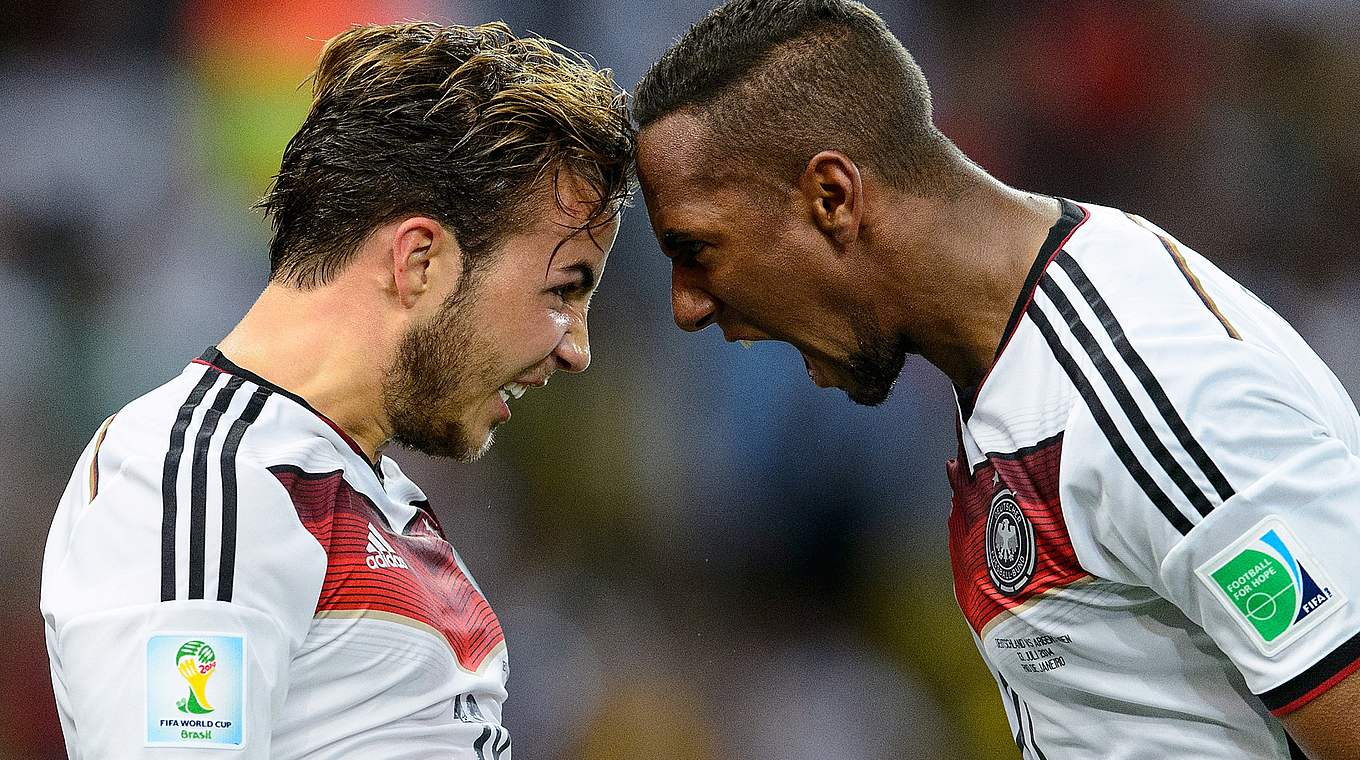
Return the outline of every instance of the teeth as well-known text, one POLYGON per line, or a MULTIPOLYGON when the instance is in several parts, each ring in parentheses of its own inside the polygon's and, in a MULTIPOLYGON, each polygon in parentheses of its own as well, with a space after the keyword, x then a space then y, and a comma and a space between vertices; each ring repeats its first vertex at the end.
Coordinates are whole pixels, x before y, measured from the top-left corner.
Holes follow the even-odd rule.
POLYGON ((508 392, 503 388, 498 391, 498 394, 502 402, 508 402, 510 399, 508 392))
POLYGON ((738 340, 739 345, 744 349, 749 349, 753 346, 753 341, 747 340, 738 340))
POLYGON ((516 399, 522 397, 528 388, 526 385, 515 383, 508 383, 499 390, 503 400, 516 399))

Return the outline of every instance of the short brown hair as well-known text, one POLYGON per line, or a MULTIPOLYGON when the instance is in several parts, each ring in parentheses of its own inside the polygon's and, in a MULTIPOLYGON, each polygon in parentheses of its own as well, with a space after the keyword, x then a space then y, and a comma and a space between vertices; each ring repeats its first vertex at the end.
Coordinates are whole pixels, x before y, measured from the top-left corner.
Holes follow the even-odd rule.
POLYGON ((876 13, 854 0, 730 0, 698 21, 653 65, 636 88, 633 110, 639 129, 684 108, 702 115, 719 145, 706 146, 720 159, 796 179, 813 156, 824 149, 840 150, 899 189, 927 193, 952 188, 963 156, 933 124, 931 98, 926 80, 917 63, 876 13))
POLYGON ((631 185, 634 136, 623 95, 608 69, 598 69, 579 53, 539 37, 516 38, 502 22, 467 28, 423 23, 357 26, 327 41, 311 79, 314 99, 306 119, 285 150, 280 169, 268 194, 256 205, 272 217, 274 234, 270 247, 270 280, 306 289, 331 281, 374 229, 408 215, 428 215, 452 230, 471 268, 522 223, 543 189, 555 189, 562 170, 577 174, 596 193, 588 227, 606 222, 626 203, 631 185))

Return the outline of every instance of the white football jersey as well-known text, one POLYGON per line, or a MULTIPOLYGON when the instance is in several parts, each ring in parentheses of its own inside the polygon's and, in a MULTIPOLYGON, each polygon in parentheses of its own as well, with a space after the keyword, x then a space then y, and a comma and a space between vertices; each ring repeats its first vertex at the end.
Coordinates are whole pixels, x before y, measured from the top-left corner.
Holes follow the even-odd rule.
POLYGON ((237 366, 212 348, 175 379, 126 406, 100 428, 78 463, 54 519, 44 559, 41 600, 55 695, 71 758, 176 758, 229 756, 243 758, 452 758, 509 760, 510 739, 500 720, 509 665, 500 623, 448 541, 420 490, 388 458, 373 466, 347 436, 304 400, 237 366))
POLYGON ((1276 719, 1302 706, 1360 666, 1360 418, 1339 381, 1282 318, 1205 259, 1146 221, 1118 210, 1063 201, 1063 214, 1043 247, 1012 315, 992 370, 975 389, 958 391, 961 457, 948 466, 955 500, 949 523, 956 597, 996 680, 1022 757, 1033 760, 1165 758, 1228 759, 1302 757, 1276 719))

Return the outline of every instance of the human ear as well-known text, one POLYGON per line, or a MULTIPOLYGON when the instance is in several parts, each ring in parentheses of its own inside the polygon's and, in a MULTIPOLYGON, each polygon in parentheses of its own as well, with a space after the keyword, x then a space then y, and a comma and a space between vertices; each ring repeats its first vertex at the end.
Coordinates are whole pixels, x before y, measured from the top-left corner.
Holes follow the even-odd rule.
POLYGON ((808 162, 800 182, 800 187, 814 223, 839 246, 849 245, 858 238, 864 207, 864 196, 861 172, 856 164, 847 156, 839 151, 830 150, 818 153, 808 162))
POLYGON ((461 273, 461 251, 453 238, 439 222, 425 217, 412 217, 401 221, 392 228, 389 250, 395 294, 403 307, 411 308, 432 289, 435 271, 451 272, 456 279, 461 273))

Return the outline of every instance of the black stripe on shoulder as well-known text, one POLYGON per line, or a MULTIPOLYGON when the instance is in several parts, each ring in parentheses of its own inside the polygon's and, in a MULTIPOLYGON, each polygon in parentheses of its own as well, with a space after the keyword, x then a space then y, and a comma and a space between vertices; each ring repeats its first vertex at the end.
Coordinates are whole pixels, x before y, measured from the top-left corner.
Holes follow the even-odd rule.
MULTIPOLYGON (((1054 445, 1060 445, 1065 431, 1060 431, 1055 434, 1032 444, 1007 452, 983 452, 983 458, 975 468, 970 462, 968 468, 969 476, 975 478, 977 469, 990 460, 1020 461, 1036 452, 1054 445)), ((966 456, 962 446, 961 430, 959 436, 960 453, 958 461, 967 462, 966 456)))
POLYGON ((1360 666, 1360 633, 1339 646, 1312 666, 1283 684, 1258 696, 1269 711, 1278 715, 1288 714, 1322 693, 1340 679, 1360 666))
POLYGON ((1052 302, 1091 361, 1094 367, 1114 396, 1119 406, 1141 440, 1161 467, 1200 514, 1207 516, 1213 507, 1205 495, 1155 432, 1122 379, 1059 285, 1050 277, 1045 277, 1040 287, 1052 302))
MULTIPOLYGON (((307 471, 295 465, 287 464, 277 464, 266 468, 277 476, 280 473, 287 473, 295 475, 304 480, 327 480, 339 475, 343 478, 345 470, 337 469, 322 473, 307 471)), ((384 528, 390 533, 397 534, 397 529, 391 524, 386 515, 376 504, 370 496, 349 484, 345 484, 364 501, 381 522, 384 528)))
POLYGON ((226 384, 217 392, 212 405, 205 413, 196 436, 191 465, 190 551, 189 560, 188 599, 204 599, 206 542, 208 449, 222 416, 229 407, 236 392, 244 382, 242 378, 230 377, 226 384))
POLYGON ((1151 501, 1181 534, 1188 534, 1192 527, 1189 521, 1164 493, 1137 459, 1079 367, 1063 345, 1059 336, 1038 305, 1032 303, 1028 310, 1029 317, 1043 335, 1054 356, 1084 400, 1093 417, 1123 465, 1151 501))
POLYGON ((1132 346, 1110 307, 1073 257, 1062 251, 1057 260, 1059 265, 1072 281, 1099 319, 1118 351, 1153 401, 1156 407, 1181 444, 1212 485, 1222 501, 1229 499, 1236 493, 1225 477, 1193 435, 1171 402, 1164 389, 1141 356, 1132 346))
POLYGON ((1064 431, 1059 432, 1035 443, 1010 452, 988 452, 983 455, 989 459, 1014 460, 1020 460, 1038 451, 1048 448, 1053 445, 1060 443, 1063 438, 1064 431))
POLYGON ((326 480, 338 474, 343 474, 344 470, 339 468, 324 472, 315 472, 306 470, 296 465, 288 464, 269 465, 266 469, 272 473, 276 474, 281 473, 290 473, 307 480, 326 480))
POLYGON ((236 457, 242 440, 249 426, 255 422, 272 392, 268 387, 257 387, 240 416, 232 425, 223 444, 221 453, 222 501, 222 520, 217 597, 219 601, 231 601, 234 590, 234 570, 237 544, 238 500, 236 457))
POLYGON ((176 538, 178 503, 178 476, 187 430, 191 422, 194 412, 218 377, 218 373, 210 368, 205 370, 185 401, 181 406, 171 430, 169 444, 165 458, 162 479, 162 499, 163 503, 162 536, 161 601, 172 601, 177 597, 176 568, 176 538))

